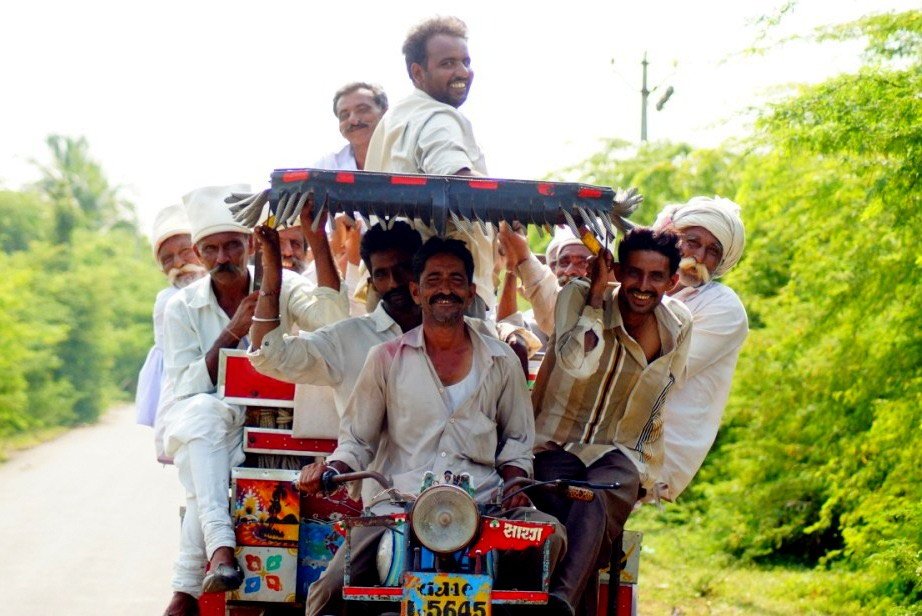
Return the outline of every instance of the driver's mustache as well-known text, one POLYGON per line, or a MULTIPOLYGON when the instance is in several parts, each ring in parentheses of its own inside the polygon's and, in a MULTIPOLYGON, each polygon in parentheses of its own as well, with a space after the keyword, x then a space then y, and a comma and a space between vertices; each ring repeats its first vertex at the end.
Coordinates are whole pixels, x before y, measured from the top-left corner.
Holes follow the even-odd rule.
POLYGON ((210 270, 209 269, 209 274, 222 273, 230 273, 234 274, 242 272, 240 271, 242 270, 232 263, 223 263, 217 265, 210 270))
POLYGON ((457 303, 463 303, 462 299, 458 296, 454 294, 439 294, 431 297, 428 303, 432 304, 437 301, 444 300, 448 300, 457 303))

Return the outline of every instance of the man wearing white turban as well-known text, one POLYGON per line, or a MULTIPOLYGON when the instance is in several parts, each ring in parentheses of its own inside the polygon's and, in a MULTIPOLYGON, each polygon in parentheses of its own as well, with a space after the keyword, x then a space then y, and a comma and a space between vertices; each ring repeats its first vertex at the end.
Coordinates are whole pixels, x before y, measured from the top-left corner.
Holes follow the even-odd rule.
POLYGON ((167 382, 163 375, 163 333, 165 308, 169 299, 178 291, 207 273, 193 251, 188 219, 182 206, 178 204, 161 209, 156 215, 151 236, 154 257, 170 284, 156 295, 153 312, 154 343, 139 374, 136 395, 137 423, 153 427, 164 388, 167 382))
POLYGON ((661 496, 672 501, 685 489, 699 469, 715 439, 728 397, 739 353, 748 332, 748 321, 745 309, 734 291, 716 280, 735 266, 743 254, 745 234, 738 204, 724 198, 695 197, 685 204, 667 206, 657 218, 653 228, 674 230, 679 236, 682 255, 679 271, 679 281, 669 295, 686 303, 693 316, 694 330, 688 357, 687 378, 683 385, 674 389, 666 404, 664 415, 665 457, 660 478, 661 496))

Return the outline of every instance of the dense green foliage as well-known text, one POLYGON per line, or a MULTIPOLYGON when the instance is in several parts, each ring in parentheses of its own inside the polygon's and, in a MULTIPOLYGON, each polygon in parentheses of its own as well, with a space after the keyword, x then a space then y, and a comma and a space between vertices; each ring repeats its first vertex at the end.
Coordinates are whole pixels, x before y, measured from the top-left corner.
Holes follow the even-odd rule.
POLYGON ((862 572, 841 594, 843 600, 858 601, 868 613, 911 611, 922 598, 922 464, 922 252, 917 235, 922 228, 922 97, 922 12, 875 16, 821 32, 823 40, 863 36, 868 43, 865 68, 800 90, 764 110, 750 139, 719 150, 695 150, 687 146, 665 143, 646 145, 631 158, 622 144, 615 143, 577 169, 585 180, 639 188, 648 198, 637 219, 648 223, 664 203, 683 200, 695 194, 722 194, 742 204, 749 241, 743 262, 727 278, 748 307, 752 330, 740 360, 719 441, 692 487, 665 516, 677 525, 693 521, 715 550, 758 564, 832 567, 862 572))
POLYGON ((150 321, 153 298, 162 280, 151 259, 149 244, 137 231, 132 208, 109 186, 98 164, 89 157, 86 141, 53 136, 48 139, 53 162, 42 170, 43 177, 33 189, 0 192, 0 321, 0 439, 47 427, 72 425, 94 421, 110 402, 133 391, 137 372, 152 341, 150 321))

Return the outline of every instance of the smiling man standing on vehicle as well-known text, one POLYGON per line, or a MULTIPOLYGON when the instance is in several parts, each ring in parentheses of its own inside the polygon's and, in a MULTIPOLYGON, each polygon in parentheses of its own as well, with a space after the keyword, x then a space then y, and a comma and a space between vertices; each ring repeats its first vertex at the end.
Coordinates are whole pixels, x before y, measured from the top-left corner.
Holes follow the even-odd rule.
MULTIPOLYGON (((415 87, 411 95, 392 106, 378 124, 369 145, 366 167, 368 171, 420 174, 486 176, 487 172, 484 157, 474 137, 471 123, 458 109, 467 99, 474 76, 467 44, 467 27, 463 21, 455 17, 436 17, 423 22, 412 29, 404 42, 403 49, 407 71, 415 87)), ((468 315, 495 320, 496 300, 493 281, 494 243, 495 234, 491 228, 486 235, 476 224, 471 234, 461 233, 450 224, 448 236, 465 242, 475 259, 474 281, 477 287, 477 296, 468 315)), ((426 239, 434 233, 431 229, 420 229, 426 239)))
MULTIPOLYGON (((426 242, 414 258, 411 292, 422 313, 422 325, 371 350, 348 401, 341 425, 339 445, 327 460, 302 468, 298 487, 308 493, 319 493, 321 476, 330 469, 336 473, 374 469, 389 478, 397 490, 412 494, 419 492, 427 470, 440 478, 447 470, 456 475, 469 474, 477 502, 486 505, 495 490, 504 489, 504 481, 529 475, 532 469, 533 415, 518 358, 503 342, 480 333, 463 314, 477 292, 471 281, 474 261, 462 242, 435 237, 426 242)), ((341 609, 345 550, 339 550, 325 572, 309 589, 307 615, 338 614, 341 609)), ((352 530, 350 561, 351 584, 376 584, 375 558, 383 527, 365 527, 352 530)), ((566 547, 565 533, 552 517, 531 508, 527 497, 507 486, 510 497, 504 518, 556 523, 555 533, 551 535, 551 570, 566 547)), ((368 480, 362 490, 363 501, 368 504, 381 489, 368 480)))
POLYGON ((620 483, 620 489, 600 491, 592 502, 562 503, 535 495, 536 503, 565 523, 569 540, 568 552, 551 581, 551 590, 566 599, 578 615, 595 615, 597 570, 610 561, 612 543, 621 532, 642 488, 651 489, 663 459, 662 405, 675 381, 683 379, 691 335, 691 316, 683 304, 664 295, 675 286, 680 255, 675 234, 637 227, 628 233, 618 246, 618 264, 605 249, 592 262, 589 282, 581 278, 573 279, 561 290, 556 303, 554 333, 548 344, 548 352, 538 374, 532 398, 536 410, 535 475, 538 480, 573 479, 602 484, 620 483), (612 272, 619 285, 610 285, 612 272))

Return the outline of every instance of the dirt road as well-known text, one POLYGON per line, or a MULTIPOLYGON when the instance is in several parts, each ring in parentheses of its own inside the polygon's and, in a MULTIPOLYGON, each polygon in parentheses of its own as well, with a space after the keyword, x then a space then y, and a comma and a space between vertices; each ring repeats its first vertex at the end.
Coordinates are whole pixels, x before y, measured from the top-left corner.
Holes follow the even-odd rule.
POLYGON ((178 509, 182 494, 174 468, 161 466, 154 460, 152 429, 134 424, 134 408, 122 407, 111 411, 98 425, 75 430, 54 441, 15 455, 0 466, 0 505, 6 512, 0 528, 0 614, 12 616, 63 614, 74 616, 127 615, 160 615, 169 599, 172 560, 177 549, 179 526, 178 509))

